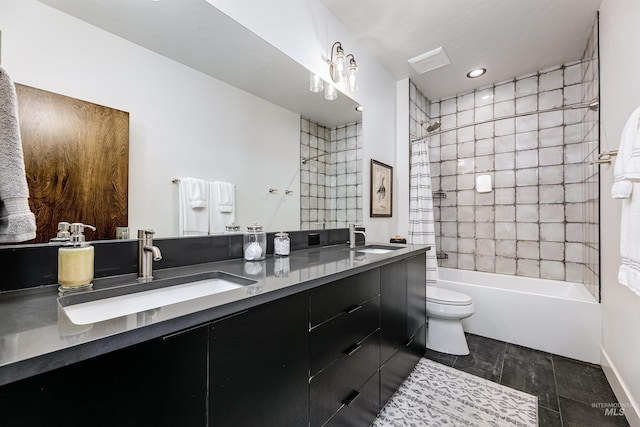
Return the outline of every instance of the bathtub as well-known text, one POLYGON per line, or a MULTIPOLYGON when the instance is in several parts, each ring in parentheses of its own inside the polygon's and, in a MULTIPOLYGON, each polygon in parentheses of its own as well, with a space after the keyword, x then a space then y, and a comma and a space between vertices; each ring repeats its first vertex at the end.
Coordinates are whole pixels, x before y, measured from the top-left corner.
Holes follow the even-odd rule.
POLYGON ((591 363, 600 364, 601 332, 601 312, 600 305, 582 284, 445 268, 440 268, 438 286, 458 291, 469 295, 473 300, 476 309, 475 314, 463 321, 463 328, 467 332, 591 363))

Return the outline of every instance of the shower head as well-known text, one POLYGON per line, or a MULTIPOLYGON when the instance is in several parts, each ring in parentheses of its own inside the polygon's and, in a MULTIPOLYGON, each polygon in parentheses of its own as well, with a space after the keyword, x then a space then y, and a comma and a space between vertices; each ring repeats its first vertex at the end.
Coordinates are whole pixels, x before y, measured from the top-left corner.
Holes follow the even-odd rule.
POLYGON ((423 121, 421 121, 420 124, 422 126, 426 123, 428 123, 428 128, 427 126, 426 131, 430 133, 435 131, 439 129, 441 125, 442 124, 438 121, 432 123, 423 121))
POLYGON ((435 122, 430 124, 426 129, 429 133, 433 132, 439 129, 441 125, 441 123, 437 121, 435 122))

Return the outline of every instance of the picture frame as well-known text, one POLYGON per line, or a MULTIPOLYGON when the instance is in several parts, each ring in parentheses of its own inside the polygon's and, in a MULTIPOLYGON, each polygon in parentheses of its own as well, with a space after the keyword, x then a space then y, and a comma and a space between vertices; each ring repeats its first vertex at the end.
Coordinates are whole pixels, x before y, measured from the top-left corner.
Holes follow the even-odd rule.
POLYGON ((393 167, 372 159, 371 158, 370 175, 370 217, 392 217, 393 175, 393 167))

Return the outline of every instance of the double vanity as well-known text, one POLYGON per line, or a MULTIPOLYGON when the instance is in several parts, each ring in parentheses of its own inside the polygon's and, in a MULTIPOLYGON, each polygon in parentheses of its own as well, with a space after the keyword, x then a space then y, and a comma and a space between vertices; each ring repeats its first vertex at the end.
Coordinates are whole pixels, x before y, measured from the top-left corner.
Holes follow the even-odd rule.
POLYGON ((11 323, 2 326, 0 361, 0 402, 3 425, 208 426, 368 426, 425 352, 426 335, 425 246, 401 245, 369 245, 353 248, 342 244, 291 251, 290 257, 271 257, 259 262, 246 262, 239 258, 155 270, 153 280, 139 284, 134 273, 95 279, 93 291, 59 297, 53 286, 0 293, 0 306, 11 323))

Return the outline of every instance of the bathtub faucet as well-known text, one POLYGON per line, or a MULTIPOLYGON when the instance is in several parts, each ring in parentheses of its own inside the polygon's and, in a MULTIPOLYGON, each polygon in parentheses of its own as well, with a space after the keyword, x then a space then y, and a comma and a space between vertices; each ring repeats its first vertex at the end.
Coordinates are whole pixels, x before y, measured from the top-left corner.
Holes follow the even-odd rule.
POLYGON ((355 248, 356 246, 356 234, 362 234, 364 238, 365 239, 366 239, 366 235, 364 227, 360 226, 355 226, 357 225, 353 223, 349 225, 349 242, 350 248, 355 248))

